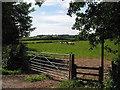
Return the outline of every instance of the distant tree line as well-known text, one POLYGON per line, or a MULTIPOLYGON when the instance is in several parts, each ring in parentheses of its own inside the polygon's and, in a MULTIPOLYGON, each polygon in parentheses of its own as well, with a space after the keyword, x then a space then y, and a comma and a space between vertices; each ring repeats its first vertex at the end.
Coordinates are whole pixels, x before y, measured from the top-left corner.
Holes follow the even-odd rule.
POLYGON ((79 35, 38 35, 34 37, 31 37, 23 38, 22 41, 28 41, 41 40, 66 40, 75 41, 84 40, 88 40, 86 39, 85 39, 79 35))

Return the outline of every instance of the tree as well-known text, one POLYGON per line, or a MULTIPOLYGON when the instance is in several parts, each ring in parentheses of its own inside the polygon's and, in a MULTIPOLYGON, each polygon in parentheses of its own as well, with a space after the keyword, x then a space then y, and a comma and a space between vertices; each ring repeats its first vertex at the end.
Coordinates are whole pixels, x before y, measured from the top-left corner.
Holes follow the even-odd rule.
MULTIPOLYGON (((72 16, 72 14, 76 14, 76 19, 75 23, 72 28, 78 30, 82 31, 81 32, 81 34, 84 38, 88 38, 89 41, 90 39, 90 45, 91 43, 94 48, 97 44, 101 43, 101 41, 103 38, 106 39, 111 39, 116 38, 115 41, 116 41, 115 44, 119 44, 117 43, 120 42, 120 22, 119 24, 120 18, 119 19, 120 15, 120 2, 109 3, 103 2, 99 3, 93 2, 84 3, 86 2, 76 2, 72 3, 71 1, 70 6, 68 10, 68 15, 72 16), (85 12, 80 12, 81 8, 86 7, 84 6, 88 7, 85 12)), ((109 47, 109 51, 111 51, 110 49, 109 47)), ((114 53, 116 52, 115 50, 114 53)))
MULTIPOLYGON (((30 35, 30 32, 34 30, 35 28, 36 27, 32 27, 32 18, 29 14, 34 11, 35 11, 34 7, 32 8, 31 9, 32 3, 27 4, 26 2, 14 3, 16 2, 2 2, 2 37, 3 35, 2 40, 3 47, 5 45, 6 45, 18 43, 20 38, 22 37, 26 37, 30 35)), ((40 2, 36 1, 35 5, 38 5, 39 7, 41 6, 43 2, 40 2)))
MULTIPOLYGON (((68 15, 71 16, 74 14, 77 16, 76 19, 75 23, 72 28, 81 31, 81 35, 85 38, 87 38, 92 46, 92 48, 96 46, 100 43, 102 43, 103 40, 106 39, 114 40, 115 41, 115 45, 120 43, 120 22, 119 24, 120 18, 120 2, 111 2, 113 3, 103 2, 98 3, 96 2, 74 2, 72 3, 71 1, 68 11, 68 15), (85 12, 80 12, 81 8, 86 7, 84 6, 88 7, 85 12)), ((113 69, 111 73, 111 77, 113 81, 113 83, 109 86, 119 88, 120 78, 120 58, 117 58, 115 62, 118 64, 114 65, 115 66, 114 71, 113 69)), ((118 45, 119 50, 113 50, 106 45, 105 47, 109 52, 113 52, 114 53, 119 52, 119 57, 120 55, 120 45, 118 45)))
MULTIPOLYGON (((26 58, 25 54, 26 56, 25 49, 26 51, 25 45, 24 45, 20 42, 20 38, 23 37, 29 36, 30 32, 34 30, 36 28, 33 28, 31 22, 32 24, 32 17, 28 14, 34 11, 34 8, 30 9, 31 7, 31 3, 27 4, 26 2, 14 3, 16 2, 2 2, 2 46, 3 44, 2 48, 3 68, 9 69, 12 70, 17 69, 21 69, 19 68, 24 69, 26 66, 27 68, 27 63, 25 63, 26 58)), ((43 3, 36 2, 36 5, 40 5, 39 6, 43 3)))
POLYGON ((30 32, 34 30, 36 28, 31 28, 32 24, 31 25, 32 21, 32 17, 30 16, 29 15, 30 11, 31 12, 33 11, 29 9, 31 6, 31 4, 24 3, 20 3, 18 4, 10 2, 11 3, 5 2, 3 2, 2 5, 2 33, 3 37, 2 38, 3 46, 5 45, 14 44, 18 41, 19 41, 18 39, 22 37, 28 36, 30 33, 30 32))

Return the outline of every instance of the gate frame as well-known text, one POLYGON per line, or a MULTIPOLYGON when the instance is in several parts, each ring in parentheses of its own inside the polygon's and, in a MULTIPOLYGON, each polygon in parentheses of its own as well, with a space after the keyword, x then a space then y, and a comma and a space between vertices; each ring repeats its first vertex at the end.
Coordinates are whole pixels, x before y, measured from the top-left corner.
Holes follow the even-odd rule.
MULTIPOLYGON (((102 83, 103 81, 103 77, 102 73, 103 75, 103 70, 102 69, 104 68, 100 67, 97 68, 93 67, 83 67, 77 66, 75 63, 71 68, 71 73, 73 73, 69 75, 71 75, 70 78, 71 80, 75 78, 77 78, 77 74, 84 74, 88 75, 97 76, 99 77, 99 82, 102 83), (77 72, 78 67, 80 69, 85 69, 94 70, 98 70, 99 72, 99 74, 85 73, 81 73, 77 72)), ((88 79, 83 79, 86 80, 90 80, 88 79)), ((92 81, 96 81, 98 80, 94 80, 92 81)), ((74 57, 74 56, 73 55, 73 57, 74 57)))
MULTIPOLYGON (((103 67, 102 67, 103 65, 100 67, 99 68, 94 68, 94 67, 81 67, 76 65, 77 65, 74 63, 74 54, 71 53, 71 54, 45 53, 45 52, 40 52, 40 54, 67 55, 69 56, 69 76, 68 77, 69 80, 72 80, 72 79, 76 78, 78 73, 77 73, 77 70, 78 68, 81 68, 81 69, 91 69, 91 70, 99 70, 99 75, 98 76, 99 76, 99 81, 102 84, 103 83, 103 67)), ((27 51, 32 53, 38 53, 39 52, 27 51)), ((86 73, 86 75, 92 75, 92 74, 86 73)), ((32 59, 34 59, 33 57, 32 59)), ((102 47, 103 48, 103 47, 102 47)), ((102 50, 103 50, 103 49, 102 50)), ((103 58, 102 58, 103 59, 103 58)), ((79 73, 80 74, 80 73, 79 73)), ((82 73, 81 73, 82 74, 82 73)), ((84 74, 85 74, 85 73, 84 74)))
MULTIPOLYGON (((41 57, 39 56, 40 55, 44 54, 56 55, 60 55, 67 56, 69 57, 67 61, 69 62, 68 65, 69 65, 68 68, 68 75, 67 73, 68 77, 66 79, 70 80, 68 79, 70 79, 72 74, 74 74, 70 71, 74 71, 70 69, 72 69, 70 63, 74 65, 71 61, 74 61, 74 59, 72 59, 73 55, 71 54, 65 54, 51 53, 41 52, 27 51, 29 54, 29 52, 32 53, 38 53, 39 55, 37 55, 37 56, 35 55, 34 57, 30 58, 30 60, 34 60, 34 58, 38 56, 41 57), (71 56, 72 56, 72 57, 71 58, 71 56)), ((36 71, 44 73, 44 72, 41 71, 36 69, 36 71)), ((62 58, 53 58, 54 59, 61 59, 62 61, 62 58)), ((50 75, 55 76, 53 73, 50 73, 50 75)), ((56 76, 57 77, 62 77, 58 75, 57 75, 56 76)), ((48 59, 46 56, 45 59, 47 58, 48 59)), ((44 55, 43 56, 44 58, 44 55)), ((35 60, 36 60, 36 59, 35 58, 35 60)), ((35 66, 35 65, 34 64, 34 66, 35 66)), ((35 71, 35 70, 34 69, 34 71, 35 71)), ((46 74, 47 74, 47 73, 46 72, 46 74)), ((64 78, 63 77, 63 79, 64 79, 64 78)), ((51 59, 52 59, 52 58, 51 58, 51 59)))

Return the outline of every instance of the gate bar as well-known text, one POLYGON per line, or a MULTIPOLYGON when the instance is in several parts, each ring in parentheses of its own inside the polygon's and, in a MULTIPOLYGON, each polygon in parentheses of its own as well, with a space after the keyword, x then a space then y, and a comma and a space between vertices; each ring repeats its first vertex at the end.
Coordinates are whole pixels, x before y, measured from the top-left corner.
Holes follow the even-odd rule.
POLYGON ((51 70, 51 71, 47 69, 40 68, 38 69, 37 67, 35 68, 34 66, 30 66, 30 67, 38 70, 41 70, 45 72, 48 71, 49 74, 49 72, 54 74, 58 74, 62 76, 68 77, 69 76, 61 73, 55 72, 53 71, 55 70, 51 70))
MULTIPOLYGON (((68 73, 60 70, 52 69, 46 67, 42 67, 38 66, 36 67, 43 68, 50 70, 53 70, 51 71, 56 70, 58 72, 65 73, 63 74, 68 74, 68 73)), ((67 70, 66 69, 66 71, 67 71, 67 70)))
POLYGON ((69 56, 69 54, 63 54, 53 53, 49 53, 41 52, 41 54, 48 54, 59 55, 64 55, 69 56))
MULTIPOLYGON (((51 75, 62 78, 63 79, 69 79, 67 78, 56 75, 52 74, 49 73, 50 76, 51 75)), ((47 74, 48 74, 48 73, 42 71, 34 69, 35 68, 31 68, 32 70, 40 72, 47 74)))

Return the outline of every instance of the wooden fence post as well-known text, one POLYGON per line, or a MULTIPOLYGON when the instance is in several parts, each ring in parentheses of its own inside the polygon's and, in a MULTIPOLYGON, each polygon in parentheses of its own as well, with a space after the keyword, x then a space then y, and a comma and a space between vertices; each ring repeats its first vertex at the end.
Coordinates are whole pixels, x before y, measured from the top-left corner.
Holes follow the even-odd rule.
POLYGON ((102 86, 103 83, 103 78, 102 71, 102 67, 99 67, 99 81, 102 86))
POLYGON ((71 65, 72 61, 72 57, 70 53, 70 55, 69 58, 70 56, 69 61, 69 80, 71 80, 71 73, 72 67, 71 69, 72 63, 71 65))
POLYGON ((70 77, 69 75, 69 79, 73 79, 74 75, 74 68, 75 70, 74 66, 75 68, 74 63, 74 54, 71 54, 70 57, 70 62, 69 71, 70 69, 69 73, 70 77))
POLYGON ((74 54, 72 54, 72 80, 74 76, 74 54))
POLYGON ((73 77, 76 78, 77 73, 76 72, 77 68, 76 64, 74 64, 74 68, 73 77))

